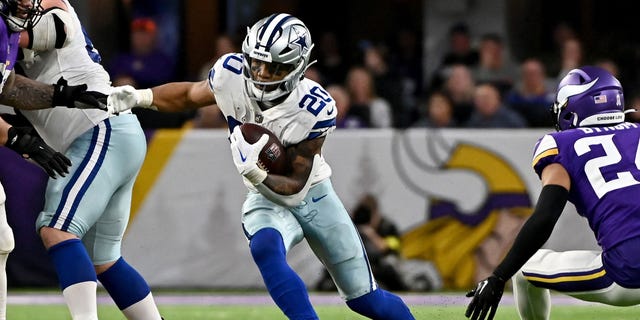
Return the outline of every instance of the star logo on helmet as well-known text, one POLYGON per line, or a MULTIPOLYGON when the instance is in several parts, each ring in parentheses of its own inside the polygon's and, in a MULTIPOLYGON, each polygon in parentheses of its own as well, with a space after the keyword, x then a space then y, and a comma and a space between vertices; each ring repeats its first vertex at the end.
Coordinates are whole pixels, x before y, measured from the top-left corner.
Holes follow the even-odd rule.
POLYGON ((301 48, 301 50, 303 50, 307 48, 307 45, 306 36, 301 36, 293 42, 295 44, 300 46, 301 48))

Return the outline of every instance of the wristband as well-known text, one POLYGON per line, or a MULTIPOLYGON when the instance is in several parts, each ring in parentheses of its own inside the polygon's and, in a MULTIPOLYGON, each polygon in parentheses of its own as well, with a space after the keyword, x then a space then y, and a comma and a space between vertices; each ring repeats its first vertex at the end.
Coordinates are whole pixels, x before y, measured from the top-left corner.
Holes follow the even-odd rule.
POLYGON ((266 179, 268 174, 267 171, 263 170, 256 166, 256 167, 243 174, 244 177, 248 180, 254 185, 256 185, 260 184, 266 179))
POLYGON ((136 91, 139 95, 140 100, 138 101, 138 105, 141 107, 150 109, 155 110, 157 111, 157 107, 152 105, 153 101, 153 93, 151 89, 140 89, 136 91))

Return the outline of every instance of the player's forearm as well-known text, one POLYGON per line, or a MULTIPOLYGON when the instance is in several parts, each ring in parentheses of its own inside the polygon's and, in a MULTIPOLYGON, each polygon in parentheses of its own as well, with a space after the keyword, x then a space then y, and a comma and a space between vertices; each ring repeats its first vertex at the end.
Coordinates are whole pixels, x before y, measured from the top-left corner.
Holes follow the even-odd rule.
POLYGON ((20 109, 28 110, 49 108, 52 107, 52 99, 54 90, 54 86, 35 81, 20 75, 16 75, 12 73, 0 96, 0 103, 5 104, 20 109))
POLYGON ((265 185, 275 192, 282 195, 291 195, 296 194, 303 190, 309 179, 311 179, 311 175, 313 171, 314 158, 311 159, 303 157, 293 157, 295 158, 291 164, 292 171, 287 175, 281 175, 269 174, 263 183, 265 185))
POLYGON ((306 180, 301 182, 301 181, 286 176, 278 175, 274 175, 272 174, 267 176, 267 178, 262 183, 274 192, 281 195, 291 195, 295 194, 299 192, 304 188, 306 180))
POLYGON ((200 101, 193 96, 192 91, 195 84, 192 82, 175 82, 154 87, 150 90, 153 92, 153 100, 152 105, 156 107, 159 111, 166 112, 178 112, 192 110, 212 104, 205 101, 200 101))
POLYGON ((315 174, 320 162, 320 155, 315 155, 313 159, 313 163, 310 168, 310 172, 306 172, 303 176, 299 176, 300 172, 291 176, 291 177, 275 175, 269 175, 261 182, 254 186, 260 191, 263 195, 268 199, 282 206, 291 207, 299 205, 307 195, 308 192, 311 186, 312 178, 315 174))
POLYGON ((511 278, 537 250, 541 248, 551 235, 553 229, 559 218, 568 199, 568 190, 562 186, 556 185, 545 185, 541 191, 538 202, 534 211, 522 228, 518 234, 511 248, 503 260, 494 270, 494 274, 503 280, 511 278))

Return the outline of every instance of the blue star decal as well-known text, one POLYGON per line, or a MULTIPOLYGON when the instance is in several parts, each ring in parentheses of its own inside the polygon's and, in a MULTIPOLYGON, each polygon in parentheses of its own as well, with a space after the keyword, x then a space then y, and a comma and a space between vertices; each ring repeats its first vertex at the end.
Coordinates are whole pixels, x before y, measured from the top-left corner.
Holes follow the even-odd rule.
POLYGON ((301 36, 303 37, 300 37, 296 40, 293 42, 301 47, 301 50, 304 50, 307 46, 306 40, 306 36, 301 36))

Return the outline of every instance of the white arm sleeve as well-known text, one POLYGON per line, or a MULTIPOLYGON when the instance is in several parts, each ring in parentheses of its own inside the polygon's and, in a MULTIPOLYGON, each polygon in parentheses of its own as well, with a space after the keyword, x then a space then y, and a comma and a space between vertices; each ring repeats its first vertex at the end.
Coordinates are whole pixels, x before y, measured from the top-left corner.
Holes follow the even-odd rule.
POLYGON ((312 177, 314 176, 317 170, 320 166, 320 156, 316 154, 314 157, 312 166, 311 171, 304 186, 298 193, 290 195, 282 195, 277 193, 273 191, 268 187, 262 183, 255 185, 256 189, 269 200, 279 205, 287 207, 293 207, 299 205, 303 200, 306 196, 311 186, 312 177))
POLYGON ((32 29, 26 30, 29 34, 29 43, 28 48, 37 51, 44 51, 61 48, 68 44, 72 35, 75 31, 75 29, 72 17, 70 13, 62 9, 56 7, 44 12, 40 20, 32 29))

